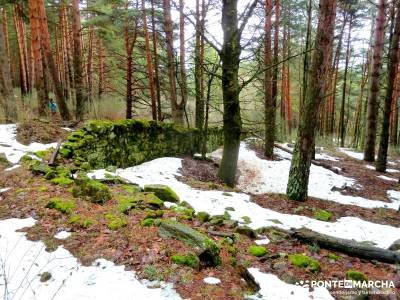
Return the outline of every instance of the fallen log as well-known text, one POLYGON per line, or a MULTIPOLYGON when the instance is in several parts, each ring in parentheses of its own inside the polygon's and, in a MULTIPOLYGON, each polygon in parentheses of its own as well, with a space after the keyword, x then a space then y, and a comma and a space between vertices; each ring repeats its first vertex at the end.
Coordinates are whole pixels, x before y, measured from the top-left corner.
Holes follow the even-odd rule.
POLYGON ((50 165, 54 165, 56 159, 60 149, 62 142, 61 138, 58 142, 58 143, 55 150, 54 150, 50 159, 48 163, 50 165))
POLYGON ((183 242, 192 247, 194 251, 200 260, 211 265, 215 266, 221 264, 221 259, 219 255, 220 250, 216 243, 204 234, 182 223, 176 221, 170 220, 162 220, 159 224, 159 233, 161 237, 166 238, 174 238, 183 242))
MULTIPOLYGON (((323 162, 319 161, 313 159, 312 161, 311 159, 311 163, 317 166, 319 166, 327 169, 337 174, 340 174, 341 170, 340 168, 331 166, 332 165, 327 164, 323 162)), ((293 151, 284 147, 280 145, 275 143, 274 146, 275 147, 284 151, 288 153, 293 154, 293 151)))
MULTIPOLYGON (((297 239, 303 241, 310 243, 314 243, 318 244, 322 248, 338 251, 344 253, 354 256, 371 260, 375 260, 383 262, 392 263, 390 264, 400 263, 400 254, 399 252, 381 248, 374 246, 365 244, 351 240, 334 237, 323 234, 321 234, 305 228, 300 228, 302 229, 297 229, 288 231, 284 230, 284 232, 297 239)), ((276 228, 274 229, 281 230, 276 228)))

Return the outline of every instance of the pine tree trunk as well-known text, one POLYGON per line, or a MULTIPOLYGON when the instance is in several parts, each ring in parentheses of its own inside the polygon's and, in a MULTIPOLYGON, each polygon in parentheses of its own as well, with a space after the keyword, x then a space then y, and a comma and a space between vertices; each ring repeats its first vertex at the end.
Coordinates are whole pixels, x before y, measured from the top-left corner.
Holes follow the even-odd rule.
POLYGON ((157 119, 162 121, 161 93, 159 74, 159 68, 158 49, 157 34, 155 22, 155 17, 154 0, 151 0, 151 10, 152 32, 152 42, 153 46, 154 66, 154 80, 156 89, 157 107, 157 119))
POLYGON ((382 172, 386 172, 387 159, 387 155, 389 143, 389 133, 390 119, 394 87, 395 85, 396 73, 398 69, 399 59, 399 52, 400 30, 400 3, 398 2, 394 2, 397 9, 393 34, 391 38, 391 43, 389 53, 388 67, 387 68, 388 72, 388 76, 386 89, 386 93, 384 103, 384 109, 381 130, 380 140, 376 165, 376 170, 382 172))
POLYGON ((89 103, 93 103, 93 52, 94 44, 95 34, 93 26, 90 26, 89 29, 88 48, 87 53, 88 51, 87 60, 87 68, 86 66, 87 74, 87 83, 88 81, 87 90, 87 102, 89 103))
POLYGON ((308 192, 308 185, 311 160, 314 146, 315 132, 319 107, 325 96, 325 82, 324 78, 327 78, 328 72, 330 65, 329 59, 332 48, 336 11, 336 0, 320 0, 319 5, 319 14, 315 45, 311 67, 309 72, 307 90, 302 109, 299 126, 296 144, 294 150, 287 187, 287 195, 289 199, 303 201, 307 198, 308 192))
MULTIPOLYGON (((50 74, 51 75, 55 91, 56 99, 60 114, 63 120, 70 120, 70 113, 64 98, 64 93, 61 85, 59 81, 58 76, 57 68, 55 64, 51 49, 50 42, 50 36, 48 28, 47 17, 44 2, 44 0, 37 0, 39 9, 40 17, 40 23, 41 41, 41 45, 43 52, 44 56, 46 59, 46 65, 48 66, 50 74)), ((34 2, 34 0, 29 0, 34 2)))
POLYGON ((146 9, 144 0, 142 0, 143 20, 143 26, 145 42, 146 63, 150 94, 151 98, 152 118, 153 120, 157 120, 157 104, 156 93, 154 85, 154 81, 152 59, 150 49, 150 45, 148 29, 147 24, 146 9))
POLYGON ((398 118, 399 120, 398 113, 399 115, 398 103, 400 84, 400 72, 398 72, 396 78, 395 86, 393 94, 392 105, 391 123, 390 134, 390 142, 393 146, 397 146, 397 142, 398 122, 398 118))
POLYGON ((242 123, 240 112, 240 107, 239 96, 240 90, 238 78, 241 48, 240 41, 240 36, 238 32, 238 21, 237 0, 223 0, 222 5, 222 27, 224 35, 222 49, 220 54, 222 62, 222 88, 224 108, 223 120, 224 142, 223 154, 218 173, 219 177, 229 186, 234 186, 239 152, 242 123))
POLYGON ((171 5, 170 0, 163 0, 164 26, 164 30, 166 35, 166 39, 165 41, 166 45, 167 61, 167 65, 169 82, 170 96, 170 102, 172 114, 172 118, 175 123, 180 124, 184 124, 184 117, 183 110, 179 106, 177 100, 176 72, 175 71, 175 57, 173 45, 173 24, 171 16, 171 5))
POLYGON ((350 56, 350 45, 351 39, 352 21, 353 15, 350 16, 348 31, 346 50, 345 66, 344 70, 343 83, 342 98, 340 111, 339 124, 340 147, 344 147, 345 143, 345 134, 346 128, 344 120, 345 110, 345 103, 347 87, 347 82, 348 68, 350 56))
POLYGON ((31 45, 34 63, 35 83, 35 87, 37 92, 38 104, 38 113, 39 117, 45 117, 46 115, 47 102, 46 99, 46 94, 44 86, 43 56, 41 48, 40 22, 40 12, 39 3, 34 0, 29 0, 29 5, 31 36, 31 45))
POLYGON ((370 92, 368 102, 366 133, 364 149, 364 160, 371 162, 375 161, 375 154, 376 134, 377 128, 378 106, 379 99, 380 79, 379 80, 382 63, 382 55, 384 44, 384 36, 385 20, 386 0, 379 0, 378 11, 375 23, 374 44, 373 51, 372 68, 370 86, 370 92))
POLYGON ((275 13, 274 34, 273 56, 274 55, 273 61, 275 66, 273 72, 273 73, 272 96, 274 100, 276 110, 276 106, 278 94, 278 86, 279 64, 278 66, 279 58, 279 43, 280 11, 280 0, 276 0, 275 3, 275 13))
POLYGON ((185 38, 185 31, 184 8, 184 0, 179 0, 179 16, 180 14, 179 22, 179 26, 180 32, 179 36, 180 44, 180 59, 179 57, 180 65, 180 80, 181 98, 181 102, 177 106, 178 110, 182 113, 182 118, 185 111, 185 109, 188 97, 187 77, 186 72, 186 61, 185 38))
POLYGON ((196 0, 196 22, 195 29, 196 27, 195 40, 195 72, 195 95, 196 99, 195 106, 195 126, 201 130, 203 129, 204 123, 204 92, 202 89, 202 81, 204 80, 202 74, 203 63, 202 50, 202 35, 204 34, 203 29, 203 19, 201 16, 204 12, 200 12, 200 0, 196 0))
POLYGON ((264 41, 264 66, 265 70, 264 75, 264 111, 265 133, 265 139, 264 154, 266 157, 271 159, 273 157, 273 153, 275 136, 275 99, 273 93, 273 78, 272 69, 267 67, 272 66, 271 39, 272 23, 271 19, 272 15, 272 0, 265 0, 265 9, 264 16, 265 14, 264 34, 265 32, 264 41))
POLYGON ((26 45, 25 30, 22 18, 22 9, 18 3, 14 5, 14 22, 17 39, 19 59, 20 73, 19 71, 20 77, 20 81, 21 95, 24 96, 28 94, 29 87, 28 86, 28 81, 29 77, 28 72, 27 56, 26 49, 27 49, 26 45))
POLYGON ((84 116, 86 101, 84 93, 84 79, 83 75, 82 52, 81 36, 80 32, 81 28, 81 24, 79 6, 79 0, 72 0, 72 23, 73 45, 73 54, 74 76, 74 82, 76 101, 76 110, 75 115, 76 119, 80 121, 83 120, 84 116))
POLYGON ((9 39, 8 21, 7 10, 5 6, 2 9, 2 28, 4 36, 5 42, 6 51, 9 62, 9 67, 11 75, 11 78, 13 78, 14 70, 13 71, 13 66, 11 62, 10 50, 9 39))
POLYGON ((11 76, 10 68, 10 64, 7 52, 5 35, 3 30, 0 30, 0 98, 1 96, 0 102, 4 111, 6 123, 15 123, 17 120, 17 112, 12 83, 11 76))
POLYGON ((98 47, 98 72, 99 76, 98 81, 98 98, 100 99, 102 96, 104 92, 104 79, 105 81, 104 72, 105 67, 104 62, 104 51, 101 39, 99 38, 97 42, 98 42, 97 49, 98 47))

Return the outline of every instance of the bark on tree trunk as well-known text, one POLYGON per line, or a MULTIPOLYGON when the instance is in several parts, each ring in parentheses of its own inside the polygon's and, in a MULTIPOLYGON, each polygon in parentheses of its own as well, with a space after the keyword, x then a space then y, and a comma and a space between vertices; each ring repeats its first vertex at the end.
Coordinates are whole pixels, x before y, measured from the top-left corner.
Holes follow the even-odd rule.
POLYGON ((400 5, 399 1, 395 1, 397 10, 395 19, 395 23, 389 52, 388 71, 388 76, 385 99, 384 102, 384 108, 378 154, 376 165, 376 170, 382 172, 386 172, 387 159, 387 155, 389 143, 389 133, 390 119, 392 104, 394 87, 395 85, 396 73, 398 69, 399 59, 399 51, 400 29, 400 5))
POLYGON ((86 101, 84 93, 84 85, 83 70, 82 57, 81 30, 81 25, 79 5, 79 0, 72 0, 72 22, 73 46, 73 54, 74 76, 74 82, 76 101, 76 109, 75 116, 78 121, 82 121, 84 117, 86 101))
POLYGON ((339 122, 339 127, 340 147, 344 147, 345 143, 345 134, 346 128, 344 120, 345 110, 345 103, 347 88, 347 82, 348 68, 350 56, 350 49, 351 35, 353 16, 351 13, 349 23, 347 41, 346 49, 345 70, 344 68, 343 84, 342 97, 339 122))
POLYGON ((152 63, 152 59, 150 49, 149 35, 147 25, 146 9, 144 0, 142 0, 143 22, 143 26, 145 42, 146 63, 148 78, 150 95, 151 97, 152 119, 157 121, 157 104, 156 93, 154 85, 153 67, 152 63))
POLYGON ((265 133, 265 140, 264 153, 266 157, 271 159, 273 156, 274 143, 275 135, 275 100, 273 92, 273 78, 272 69, 268 68, 272 63, 271 42, 272 20, 271 22, 272 12, 272 0, 265 0, 265 9, 264 13, 265 17, 264 32, 265 32, 264 43, 264 66, 265 70, 264 75, 264 111, 265 133))
POLYGON ((162 119, 161 95, 160 83, 159 74, 159 65, 158 52, 157 33, 155 23, 155 17, 154 0, 151 0, 151 10, 152 32, 152 42, 153 46, 154 66, 154 80, 156 89, 157 105, 157 119, 161 121, 162 119))
POLYGON ((325 83, 324 78, 327 78, 329 68, 334 30, 336 11, 336 0, 320 0, 319 5, 320 9, 315 44, 315 49, 313 55, 312 63, 308 78, 307 90, 303 105, 302 110, 297 139, 291 164, 287 189, 287 195, 289 199, 302 201, 306 199, 308 192, 308 184, 312 154, 314 146, 315 130, 319 108, 321 103, 325 96, 325 83))
POLYGON ((34 63, 35 83, 35 87, 37 92, 38 104, 38 113, 39 117, 45 117, 47 104, 46 95, 44 87, 44 78, 43 61, 43 56, 41 48, 40 21, 40 10, 37 1, 33 0, 29 0, 29 12, 31 32, 31 45, 34 63))
POLYGON ((163 0, 164 25, 164 29, 166 36, 166 44, 168 76, 169 80, 170 90, 170 102, 172 114, 173 121, 178 124, 184 124, 184 111, 179 106, 177 100, 176 72, 175 71, 175 58, 173 44, 173 24, 171 16, 171 5, 170 0, 163 0))
MULTIPOLYGON (((41 45, 44 55, 46 59, 46 64, 48 67, 52 78, 55 91, 56 99, 61 116, 63 120, 70 120, 70 113, 64 98, 64 93, 58 77, 57 67, 56 67, 52 53, 50 43, 50 36, 48 28, 47 17, 44 2, 44 0, 37 0, 39 9, 40 17, 40 23, 41 40, 41 45)), ((35 2, 37 1, 31 0, 29 0, 35 2)))
POLYGON ((366 133, 364 149, 364 160, 372 163, 375 159, 375 152, 376 136, 377 126, 378 108, 379 96, 380 82, 379 78, 382 64, 382 55, 384 44, 384 31, 386 15, 385 16, 386 6, 386 0, 379 0, 378 11, 375 23, 374 43, 373 52, 372 67, 370 87, 370 93, 368 101, 367 121, 366 128, 366 133))
MULTIPOLYGON (((203 20, 202 16, 204 13, 203 9, 200 13, 200 0, 196 0, 196 20, 195 51, 195 92, 196 96, 195 109, 195 126, 201 130, 203 129, 204 123, 204 91, 202 88, 202 83, 204 79, 202 70, 203 66, 202 47, 202 35, 204 34, 203 27, 203 20)), ((204 0, 201 1, 203 3, 204 0)))
POLYGON ((0 98, 1 96, 0 102, 4 111, 5 115, 5 123, 13 123, 17 121, 17 113, 15 101, 14 96, 12 83, 11 79, 10 64, 7 53, 5 36, 4 35, 4 31, 0 29, 0 98))

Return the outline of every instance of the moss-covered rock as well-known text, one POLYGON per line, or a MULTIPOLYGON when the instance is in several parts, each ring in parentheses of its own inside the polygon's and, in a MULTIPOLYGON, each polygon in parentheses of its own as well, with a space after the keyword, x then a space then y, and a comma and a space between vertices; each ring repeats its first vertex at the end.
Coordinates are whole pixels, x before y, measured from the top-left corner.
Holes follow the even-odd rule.
POLYGON ((75 203, 73 200, 67 199, 57 198, 53 198, 47 203, 46 207, 48 208, 57 210, 63 213, 68 214, 72 213, 75 207, 75 203))
POLYGON ((198 269, 200 264, 200 260, 199 259, 196 255, 192 253, 189 253, 185 255, 178 254, 171 256, 171 261, 177 264, 182 265, 188 266, 193 268, 198 269))
POLYGON ((235 232, 241 234, 245 235, 252 239, 256 238, 256 232, 251 228, 247 226, 237 226, 239 227, 235 228, 235 232))
POLYGON ((5 168, 11 167, 11 164, 7 159, 4 153, 0 153, 0 170, 7 169, 5 168))
POLYGON ((159 232, 162 237, 175 238, 193 247, 194 251, 198 255, 199 259, 208 263, 212 265, 218 265, 221 263, 221 259, 219 255, 220 250, 216 243, 208 237, 202 233, 186 225, 176 221, 170 220, 162 220, 159 225, 159 232))
POLYGON ((169 187, 165 185, 157 184, 153 184, 151 185, 145 185, 144 187, 144 191, 146 192, 150 192, 154 193, 157 197, 164 201, 172 202, 176 203, 180 201, 180 200, 177 194, 169 187))
POLYGON ((104 203, 112 198, 111 192, 109 188, 104 184, 95 180, 90 179, 85 176, 79 176, 75 181, 76 185, 74 187, 72 192, 74 197, 81 197, 91 202, 96 203, 104 203))
POLYGON ((146 227, 153 226, 154 224, 154 219, 152 218, 146 218, 141 221, 141 226, 146 227))
POLYGON ((151 218, 153 219, 162 218, 164 214, 164 211, 162 210, 157 210, 153 211, 147 211, 144 217, 144 219, 151 218))
POLYGON ((319 272, 321 269, 320 265, 318 261, 303 254, 292 254, 294 255, 289 255, 289 262, 293 265, 297 267, 303 268, 307 268, 309 270, 313 272, 319 272))
POLYGON ((121 196, 121 195, 116 198, 118 203, 118 208, 121 213, 128 214, 130 210, 134 209, 137 205, 138 202, 136 198, 135 197, 127 196, 121 196))
POLYGON ((261 257, 267 254, 268 253, 267 249, 264 246, 252 245, 248 248, 248 252, 252 255, 257 257, 261 257))
POLYGON ((330 253, 327 255, 328 259, 335 261, 339 261, 341 258, 340 256, 334 253, 330 253))
POLYGON ((346 272, 346 279, 354 281, 362 281, 360 282, 368 281, 368 277, 363 273, 362 272, 351 269, 346 272))
POLYGON ((203 223, 206 222, 208 222, 210 219, 210 215, 206 212, 201 211, 196 214, 196 218, 203 223))
POLYGON ((322 221, 328 221, 332 219, 333 215, 331 212, 325 210, 319 209, 314 212, 313 218, 322 221))

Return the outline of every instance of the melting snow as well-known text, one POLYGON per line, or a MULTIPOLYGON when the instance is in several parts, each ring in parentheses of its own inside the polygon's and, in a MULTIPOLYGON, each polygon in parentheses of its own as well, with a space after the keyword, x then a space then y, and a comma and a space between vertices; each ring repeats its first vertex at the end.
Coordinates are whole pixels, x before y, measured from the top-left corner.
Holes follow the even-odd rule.
POLYGON ((365 155, 361 152, 356 152, 347 148, 338 148, 339 150, 340 151, 344 153, 348 156, 358 160, 363 160, 364 156, 365 155))
POLYGON ((255 240, 255 243, 258 245, 265 245, 270 243, 270 240, 266 237, 264 238, 259 240, 255 240))
POLYGON ((104 300, 115 299, 126 300, 134 298, 139 299, 180 299, 179 295, 173 290, 171 284, 160 283, 161 288, 149 288, 135 277, 134 272, 124 270, 124 266, 116 266, 112 262, 102 259, 97 259, 92 266, 86 267, 81 265, 67 250, 62 247, 51 253, 45 251, 45 245, 41 242, 33 242, 26 239, 25 234, 15 230, 35 225, 35 220, 31 218, 25 219, 11 219, 0 221, 0 274, 0 294, 7 299, 39 299, 43 300, 58 299, 97 299, 104 300), (51 277, 47 282, 40 282, 40 275, 45 272, 49 272, 51 277), (3 274, 7 281, 5 285, 3 274))
POLYGON ((11 171, 20 167, 22 165, 17 164, 15 165, 14 165, 10 167, 5 169, 4 171, 11 171))
MULTIPOLYGON (((257 157, 256 153, 248 148, 245 143, 241 143, 239 155, 238 167, 241 172, 238 182, 238 187, 246 192, 255 194, 274 193, 286 193, 287 182, 291 163, 290 160, 272 161, 267 160, 257 157)), ((311 165, 308 192, 310 196, 343 204, 354 205, 367 208, 376 208, 383 207, 397 209, 399 205, 391 203, 371 200, 360 197, 356 197, 347 195, 343 195, 337 190, 346 186, 356 186, 356 181, 352 178, 346 177, 336 174, 329 170, 319 166, 311 165)), ((212 153, 212 156, 219 159, 223 155, 220 149, 212 153)), ((279 149, 275 149, 275 154, 280 155, 282 151, 288 155, 291 155, 279 149)))
POLYGON ((46 144, 36 143, 32 143, 26 146, 16 141, 16 124, 2 124, 0 127, 0 153, 4 153, 6 157, 11 163, 15 164, 19 162, 22 156, 23 156, 29 152, 34 152, 48 149, 49 148, 57 146, 57 143, 46 144))
POLYGON ((384 175, 381 175, 377 176, 377 177, 387 181, 398 182, 398 179, 391 178, 384 175))
MULTIPOLYGON (((276 275, 264 273, 260 272, 259 269, 253 268, 249 268, 248 270, 254 277, 256 281, 260 286, 261 290, 257 293, 262 297, 261 299, 288 300, 308 300, 312 299, 317 300, 327 300, 334 299, 326 288, 322 287, 317 287, 311 292, 308 287, 305 287, 286 283, 278 278, 276 275)), ((248 299, 259 299, 261 297, 253 296, 248 299)))
POLYGON ((66 231, 61 231, 57 233, 54 237, 58 239, 66 239, 71 236, 71 233, 66 231))
POLYGON ((203 279, 204 282, 211 285, 216 285, 221 283, 221 280, 217 278, 213 277, 207 277, 203 279))
MULTIPOLYGON (((387 248, 396 240, 400 238, 400 228, 396 228, 391 226, 376 224, 353 217, 344 217, 339 219, 335 222, 324 222, 303 216, 286 214, 281 213, 268 209, 262 207, 250 201, 250 196, 243 193, 230 193, 230 196, 224 195, 224 191, 207 191, 197 190, 177 180, 174 176, 180 176, 179 170, 182 166, 182 160, 178 158, 171 158, 165 157, 144 163, 140 165, 125 169, 117 169, 116 174, 129 181, 142 186, 146 184, 164 184, 170 186, 179 196, 183 200, 187 201, 197 212, 204 211, 212 215, 224 214, 226 207, 233 207, 235 211, 228 211, 234 220, 243 221, 242 217, 247 216, 251 218, 250 226, 255 229, 267 226, 278 226, 285 229, 305 227, 320 233, 358 241, 370 241, 375 243, 378 247, 387 248), (386 235, 381 235, 383 231, 386 235)), ((284 172, 278 170, 282 167, 278 165, 271 176, 277 176, 282 180, 279 174, 284 172)), ((89 175, 101 179, 102 171, 98 171, 89 175)), ((374 203, 379 202, 360 198, 361 203, 374 203)), ((268 162, 273 164, 277 163, 281 164, 291 163, 284 160, 279 162, 274 161, 268 162)), ((398 208, 398 203, 386 203, 396 209, 398 208)), ((252 160, 258 159, 255 155, 248 158, 252 160)), ((330 171, 321 168, 324 173, 330 171)), ((319 180, 323 181, 320 173, 319 180)), ((318 185, 322 189, 325 185, 318 185)), ((331 172, 334 176, 340 176, 331 172)), ((342 176, 344 182, 347 180, 342 176)), ((249 153, 248 149, 245 153, 249 153)))

